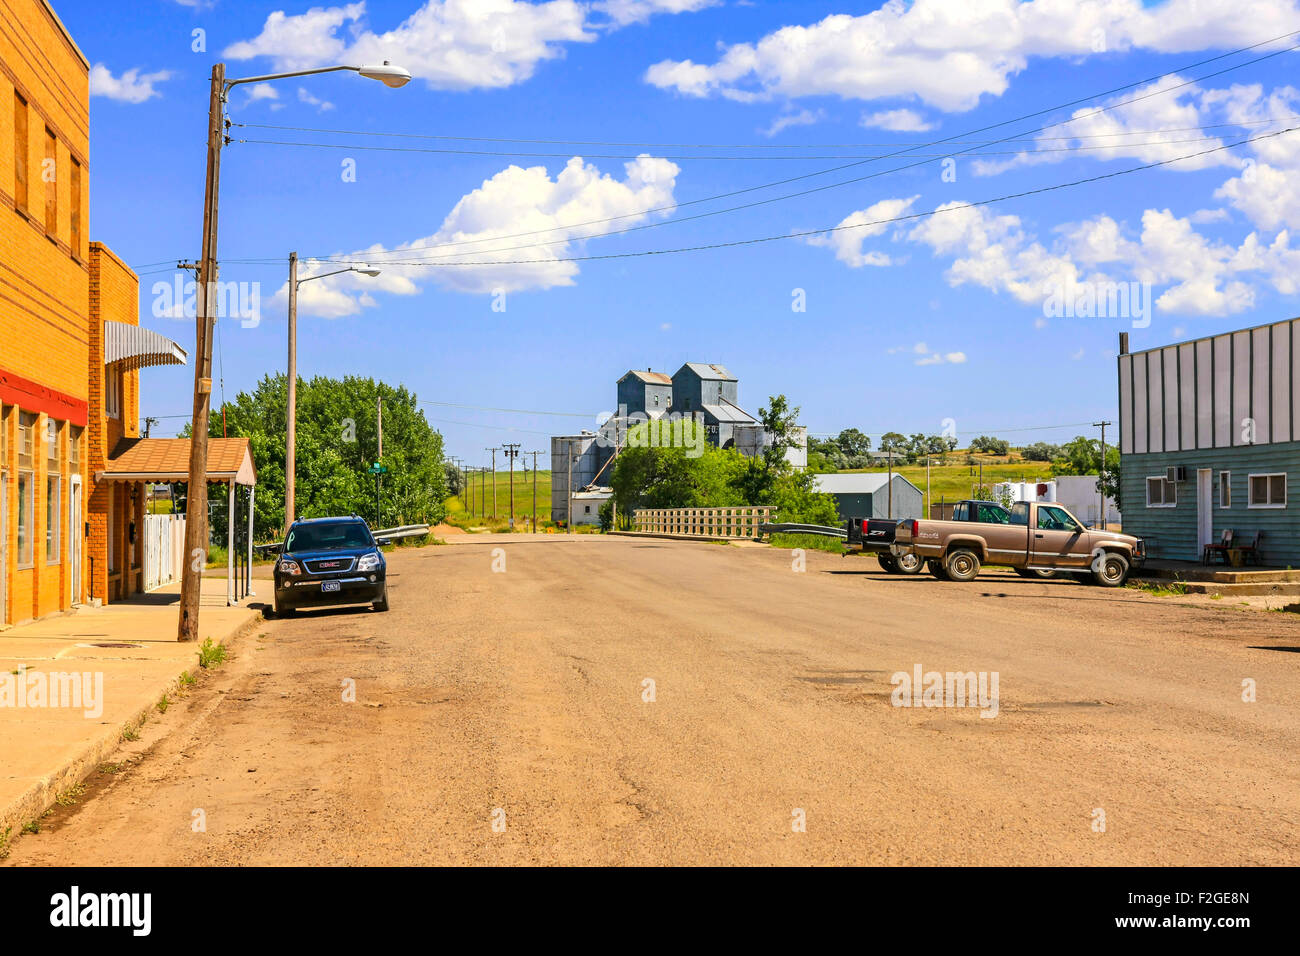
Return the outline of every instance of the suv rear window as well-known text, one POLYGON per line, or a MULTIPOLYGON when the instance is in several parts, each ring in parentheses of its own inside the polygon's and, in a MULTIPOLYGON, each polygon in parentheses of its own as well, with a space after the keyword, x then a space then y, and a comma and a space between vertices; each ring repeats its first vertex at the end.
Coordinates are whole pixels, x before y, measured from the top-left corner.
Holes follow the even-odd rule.
POLYGON ((332 523, 317 523, 291 528, 284 548, 286 552, 353 549, 371 546, 373 542, 368 528, 362 523, 354 521, 332 523))

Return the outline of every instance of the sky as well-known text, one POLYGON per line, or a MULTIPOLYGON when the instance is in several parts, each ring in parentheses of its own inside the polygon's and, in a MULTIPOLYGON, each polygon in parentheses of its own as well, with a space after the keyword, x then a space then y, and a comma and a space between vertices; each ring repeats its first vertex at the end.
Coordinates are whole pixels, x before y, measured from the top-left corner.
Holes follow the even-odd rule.
MULTIPOLYGON (((741 404, 752 412, 785 393, 812 434, 940 432, 1062 442, 1115 418, 1118 333, 1141 349, 1296 316, 1300 253, 1300 131, 1300 91, 1289 84, 1300 28, 1300 0, 1214 0, 920 0, 879 4, 745 0, 374 0, 334 6, 213 0, 144 0, 112 8, 80 0, 53 3, 91 64, 90 230, 140 274, 140 321, 194 351, 194 327, 173 295, 179 260, 199 257, 209 71, 220 60, 231 78, 389 60, 414 76, 397 90, 347 71, 233 87, 228 106, 232 142, 223 150, 218 254, 222 279, 260 308, 219 321, 215 404, 285 367, 288 253, 302 257, 301 277, 366 262, 381 275, 344 274, 303 283, 299 299, 299 374, 370 375, 414 390, 451 455, 486 465, 489 447, 511 441, 546 452, 548 436, 589 428, 614 405, 616 380, 632 367, 673 373, 686 361, 724 364, 739 380, 741 404)), ((160 368, 142 372, 142 414, 160 418, 152 434, 175 434, 190 411, 192 369, 160 368)))

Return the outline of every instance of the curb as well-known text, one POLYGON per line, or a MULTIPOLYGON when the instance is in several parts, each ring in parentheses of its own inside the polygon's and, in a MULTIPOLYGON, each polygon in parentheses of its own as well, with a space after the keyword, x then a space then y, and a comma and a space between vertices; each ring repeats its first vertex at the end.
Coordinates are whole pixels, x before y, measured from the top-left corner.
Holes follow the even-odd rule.
MULTIPOLYGON (((118 726, 101 730, 79 754, 69 760, 61 767, 37 781, 25 792, 7 806, 0 809, 0 847, 4 847, 19 835, 24 824, 39 817, 55 804, 58 795, 86 779, 121 743, 123 733, 142 724, 154 708, 152 702, 139 709, 118 726), (3 838, 6 830, 10 830, 7 841, 3 838)), ((262 623, 264 619, 259 609, 256 615, 219 640, 228 647, 245 637, 262 623)), ((179 673, 159 689, 159 696, 176 692, 181 685, 179 673)), ((183 668, 182 674, 198 666, 196 662, 183 668)), ((195 646, 196 657, 200 641, 195 646)))

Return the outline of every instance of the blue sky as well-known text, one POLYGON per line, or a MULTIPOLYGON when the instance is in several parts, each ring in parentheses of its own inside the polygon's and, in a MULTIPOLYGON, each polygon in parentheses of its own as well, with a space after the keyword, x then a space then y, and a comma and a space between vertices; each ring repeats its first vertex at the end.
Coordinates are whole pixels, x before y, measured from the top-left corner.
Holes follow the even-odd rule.
MULTIPOLYGON (((674 372, 685 360, 723 363, 739 377, 742 404, 753 411, 779 391, 800 406, 810 431, 937 432, 952 418, 962 438, 992 430, 1014 440, 1066 440, 1114 413, 1116 333, 1130 331, 1134 350, 1295 315, 1300 256, 1288 231, 1300 226, 1300 133, 1285 134, 1101 182, 886 224, 879 221, 1019 193, 1211 149, 1300 124, 1300 93, 1287 84, 1292 52, 1199 81, 1195 79, 1300 42, 1300 36, 1188 70, 1195 62, 1300 29, 1297 0, 1260 0, 1247 19, 1234 2, 929 2, 874 4, 616 0, 610 3, 406 0, 310 8, 307 4, 146 1, 107 16, 103 4, 61 0, 54 5, 91 63, 91 231, 141 273, 141 322, 193 348, 193 322, 156 315, 154 282, 171 283, 174 259, 198 257, 208 71, 221 58, 233 77, 388 57, 416 76, 398 91, 345 72, 232 91, 232 123, 453 138, 406 138, 232 127, 234 138, 337 144, 340 148, 234 143, 224 151, 219 251, 223 280, 261 284, 260 323, 222 320, 219 363, 228 397, 284 365, 286 256, 339 256, 383 268, 381 278, 322 279, 302 286, 299 373, 367 374, 408 385, 425 401, 594 415, 612 408, 615 380, 631 366, 674 372), (1045 300, 1127 282, 1150 283, 1148 316, 1047 316, 1045 300), (1014 144, 937 146, 725 200, 670 207, 941 140, 1014 136, 1014 144), (557 260, 734 242, 840 226, 838 232, 686 253, 570 262, 557 260), (675 219, 910 165, 863 181, 703 219, 675 219), (1090 100, 971 137, 967 132, 1088 96, 1090 100), (373 150, 377 147, 556 154, 535 156, 373 150), (1108 96, 1093 95, 1164 74, 1165 78, 1108 96), (446 266, 478 258, 527 264, 446 266)), ((546 436, 593 424, 592 420, 426 405, 451 454, 485 463, 484 447, 511 440, 545 450, 546 436)), ((185 415, 192 383, 188 368, 145 371, 143 415, 185 415)), ((184 420, 168 417, 154 434, 171 434, 184 420)))

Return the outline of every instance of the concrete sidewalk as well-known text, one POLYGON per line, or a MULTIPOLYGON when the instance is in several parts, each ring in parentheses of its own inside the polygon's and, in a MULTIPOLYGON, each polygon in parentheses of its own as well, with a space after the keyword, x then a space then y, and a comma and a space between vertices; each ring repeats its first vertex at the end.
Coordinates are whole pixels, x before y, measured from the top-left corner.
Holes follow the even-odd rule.
MULTIPOLYGON (((87 608, 0 631, 0 847, 26 823, 42 815, 59 794, 83 780, 117 747, 124 729, 137 725, 165 693, 175 691, 182 673, 198 667, 198 644, 176 642, 180 585, 175 585, 100 608, 87 608), (48 674, 79 674, 78 689, 89 691, 87 698, 65 697, 60 707, 56 682, 49 680, 50 700, 41 706, 29 686, 32 681, 44 687, 48 674), (8 693, 16 689, 26 707, 8 693)), ((225 579, 204 579, 201 595, 200 637, 226 643, 261 620, 261 597, 249 597, 242 606, 227 607, 225 579)))

